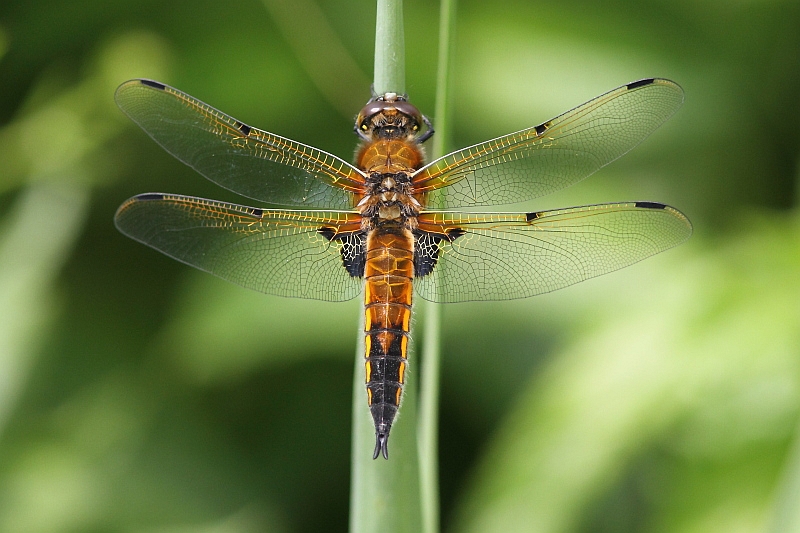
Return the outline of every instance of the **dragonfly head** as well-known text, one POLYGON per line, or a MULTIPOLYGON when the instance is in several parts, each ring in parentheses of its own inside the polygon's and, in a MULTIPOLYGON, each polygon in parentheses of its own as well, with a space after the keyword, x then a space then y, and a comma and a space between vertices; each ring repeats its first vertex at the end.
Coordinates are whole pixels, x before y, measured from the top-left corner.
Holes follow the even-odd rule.
POLYGON ((423 117, 417 108, 406 100, 405 96, 394 93, 386 93, 372 99, 359 113, 356 119, 355 129, 359 136, 368 141, 380 139, 402 139, 411 140, 418 134, 423 123, 423 117))

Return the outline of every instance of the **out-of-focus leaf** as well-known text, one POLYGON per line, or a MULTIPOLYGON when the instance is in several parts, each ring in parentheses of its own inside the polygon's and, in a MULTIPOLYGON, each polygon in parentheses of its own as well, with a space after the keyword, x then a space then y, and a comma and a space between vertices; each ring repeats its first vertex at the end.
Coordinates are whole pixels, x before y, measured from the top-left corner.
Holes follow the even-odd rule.
POLYGON ((93 65, 91 74, 77 84, 44 99, 36 93, 49 93, 52 89, 46 78, 35 90, 30 103, 15 120, 0 130, 0 158, 3 162, 3 171, 0 175, 0 193, 18 186, 37 181, 74 182, 85 186, 107 182, 118 172, 114 158, 107 150, 107 143, 119 134, 127 124, 109 96, 126 74, 131 78, 133 73, 157 76, 164 73, 167 53, 164 44, 150 34, 136 33, 120 36, 103 47, 93 65))
POLYGON ((88 201, 84 188, 54 184, 40 184, 31 187, 18 199, 14 208, 2 221, 4 231, 0 243, 0 317, 0 387, 0 432, 17 396, 22 390, 38 344, 42 339, 40 333, 52 319, 53 282, 65 260, 85 218, 88 201))
MULTIPOLYGON (((167 324, 158 341, 160 349, 176 358, 180 366, 200 382, 226 381, 254 370, 277 364, 286 365, 307 357, 321 361, 352 356, 353 343, 352 330, 358 319, 360 304, 358 299, 344 303, 333 303, 273 297, 238 287, 203 273, 191 275, 175 308, 172 320, 167 324), (313 335, 308 334, 310 327, 315 331, 313 335)), ((142 254, 154 253, 143 248, 142 254)))
MULTIPOLYGON (((757 442, 786 439, 787 423, 795 418, 800 397, 800 343, 798 338, 800 279, 800 231, 796 220, 777 216, 751 220, 745 233, 716 250, 692 259, 687 252, 674 253, 643 291, 619 291, 612 306, 597 309, 595 325, 561 353, 545 371, 534 379, 504 422, 479 469, 461 511, 458 531, 569 531, 580 524, 583 507, 619 479, 630 460, 663 437, 667 429, 680 436, 672 438, 671 447, 688 462, 704 456, 736 455, 739 461, 761 461, 747 452, 757 442)), ((707 507, 660 519, 673 526, 694 524, 692 531, 715 531, 712 518, 716 505, 730 508, 725 523, 752 522, 754 516, 763 519, 770 504, 770 471, 762 469, 765 480, 707 496, 707 507)), ((651 495, 658 500, 669 500, 669 491, 651 495)), ((691 493, 690 485, 679 489, 691 493)))

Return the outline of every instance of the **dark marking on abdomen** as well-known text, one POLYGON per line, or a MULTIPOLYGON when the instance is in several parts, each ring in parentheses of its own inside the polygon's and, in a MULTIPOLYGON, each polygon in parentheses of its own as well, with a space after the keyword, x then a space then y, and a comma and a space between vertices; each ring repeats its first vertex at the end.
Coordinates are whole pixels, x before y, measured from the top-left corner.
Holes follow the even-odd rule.
POLYGON ((376 444, 373 457, 381 455, 388 459, 387 443, 392 424, 402 397, 407 362, 408 334, 410 326, 412 297, 412 280, 415 273, 415 235, 408 230, 389 223, 367 235, 364 273, 365 281, 365 354, 366 384, 369 406, 376 430, 376 444))

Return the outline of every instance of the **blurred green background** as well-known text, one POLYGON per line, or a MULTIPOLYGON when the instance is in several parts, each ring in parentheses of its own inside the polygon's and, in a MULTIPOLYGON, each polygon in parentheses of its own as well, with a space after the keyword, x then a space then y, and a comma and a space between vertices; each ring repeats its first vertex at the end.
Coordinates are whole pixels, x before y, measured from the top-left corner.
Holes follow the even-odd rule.
MULTIPOLYGON (((352 373, 360 302, 337 304, 283 299, 252 293, 180 264, 116 233, 112 220, 116 206, 133 194, 156 190, 251 203, 213 185, 165 153, 113 105, 115 86, 132 77, 149 77, 171 84, 245 122, 349 158, 355 145, 351 118, 370 95, 375 11, 373 0, 137 1, 6 0, 0 9, 0 532, 319 532, 347 530, 352 373)), ((692 219, 696 231, 689 243, 628 269, 528 301, 447 305, 443 311, 443 373, 440 443, 443 530, 450 532, 703 532, 800 531, 800 444, 795 444, 800 402, 800 221, 797 209, 800 142, 800 2, 553 1, 459 2, 455 61, 453 149, 538 123, 619 85, 646 76, 668 77, 684 86, 685 106, 643 145, 585 182, 517 209, 533 210, 621 200, 650 200, 674 204, 692 219)), ((434 110, 438 8, 435 2, 406 0, 407 88, 412 100, 428 115, 434 110)))

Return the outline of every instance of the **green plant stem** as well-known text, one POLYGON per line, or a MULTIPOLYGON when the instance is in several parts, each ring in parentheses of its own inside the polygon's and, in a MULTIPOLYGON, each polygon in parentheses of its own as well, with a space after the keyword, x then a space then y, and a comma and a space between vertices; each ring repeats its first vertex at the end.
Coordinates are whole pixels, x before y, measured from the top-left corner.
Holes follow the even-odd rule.
MULTIPOLYGON (((441 328, 441 310, 439 304, 427 303, 425 307, 424 340, 421 350, 421 383, 418 440, 420 471, 420 489, 423 533, 438 533, 440 520, 439 505, 438 454, 438 422, 441 352, 440 332, 441 328)), ((455 0, 441 0, 440 12, 437 85, 435 116, 436 133, 434 140, 432 157, 437 158, 444 155, 449 143, 449 92, 451 73, 451 59, 454 42, 455 0)), ((438 275, 435 269, 431 275, 438 275)))
POLYGON ((438 158, 445 154, 450 145, 450 136, 451 132, 450 123, 451 108, 450 101, 450 82, 452 75, 452 59, 455 42, 455 22, 456 0, 441 0, 440 13, 438 58, 435 112, 434 116, 436 132, 433 138, 432 158, 438 158))
MULTIPOLYGON (((389 460, 372 459, 375 437, 373 422, 367 404, 364 362, 365 353, 364 332, 363 314, 359 329, 354 376, 353 409, 353 435, 350 533, 389 533, 398 532, 419 533, 421 529, 420 488, 417 443, 417 373, 413 372, 413 362, 407 375, 402 408, 392 427, 389 443, 389 460)), ((404 74, 404 48, 402 24, 402 2, 398 0, 379 0, 377 12, 374 91, 379 94, 387 92, 403 93, 405 89, 404 74)), ((409 360, 414 361, 413 344, 410 348, 409 360)))
POLYGON ((375 52, 373 89, 377 95, 389 92, 405 94, 405 57, 402 0, 378 0, 377 5, 375 52))
POLYGON ((438 304, 426 302, 424 310, 424 337, 420 352, 421 364, 421 374, 418 428, 418 447, 420 471, 420 492, 423 533, 435 533, 439 531, 439 493, 438 470, 438 420, 440 369, 440 308, 438 304))

